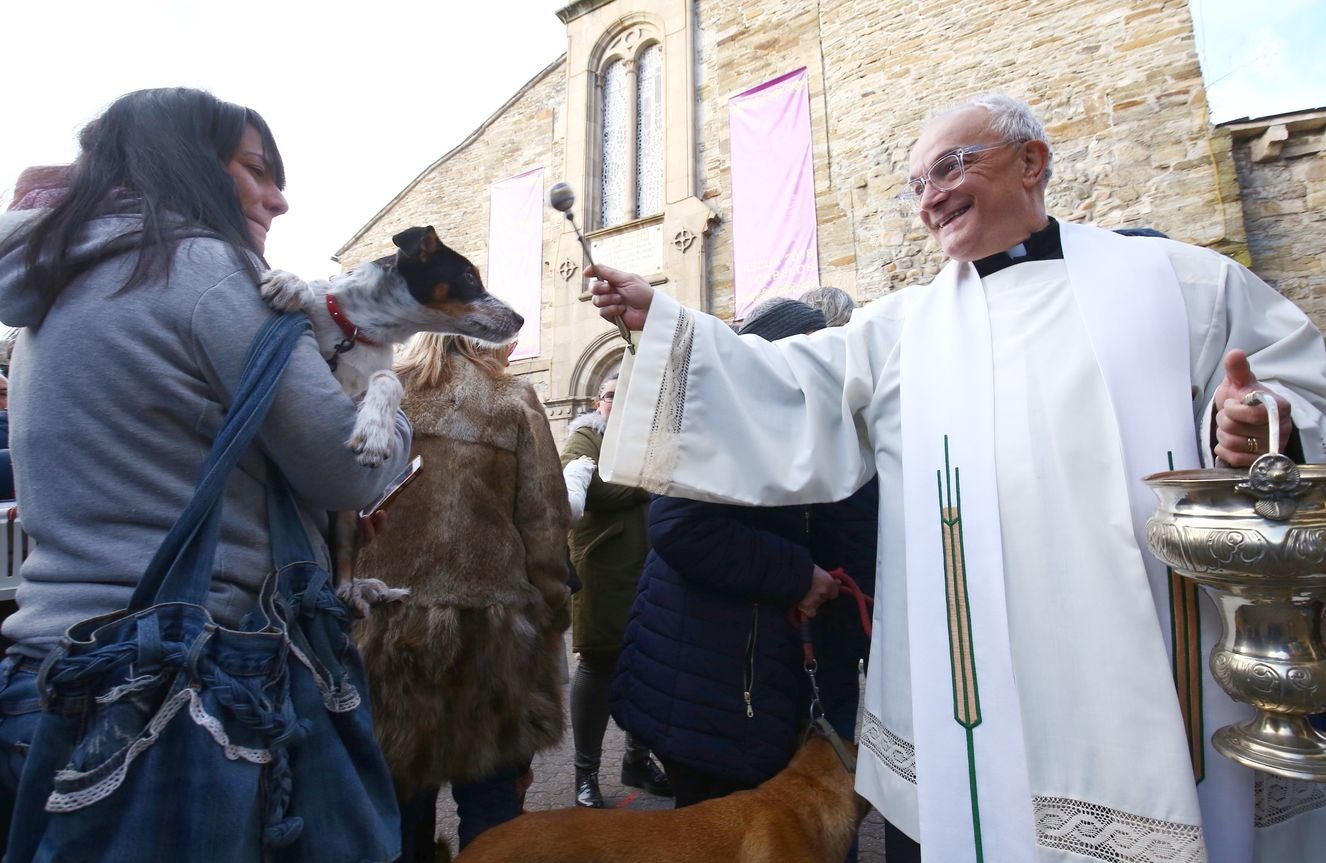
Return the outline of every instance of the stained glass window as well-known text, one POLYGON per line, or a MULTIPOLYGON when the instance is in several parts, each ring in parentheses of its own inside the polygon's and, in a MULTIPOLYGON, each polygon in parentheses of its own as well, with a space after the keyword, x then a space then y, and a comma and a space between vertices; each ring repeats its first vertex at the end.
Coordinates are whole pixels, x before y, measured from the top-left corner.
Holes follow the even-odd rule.
POLYGON ((625 64, 615 60, 604 69, 602 80, 602 112, 600 226, 607 227, 623 221, 627 214, 628 174, 627 160, 629 151, 627 138, 628 108, 625 64))
POLYGON ((636 137, 635 216, 639 218, 662 212, 663 172, 663 102, 662 47, 656 43, 649 46, 638 56, 636 105, 637 109, 636 137))

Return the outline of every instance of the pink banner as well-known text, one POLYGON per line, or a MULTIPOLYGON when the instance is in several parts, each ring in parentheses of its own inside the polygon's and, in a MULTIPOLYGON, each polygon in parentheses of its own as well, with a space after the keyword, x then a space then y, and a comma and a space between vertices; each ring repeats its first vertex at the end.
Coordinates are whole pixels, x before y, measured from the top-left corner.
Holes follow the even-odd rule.
POLYGON ((734 304, 738 321, 755 304, 772 296, 796 296, 819 285, 815 199, 807 72, 804 67, 774 79, 729 99, 730 149, 733 206, 734 304))
POLYGON ((518 344, 511 357, 514 361, 539 355, 542 270, 542 239, 544 193, 542 168, 537 168, 492 185, 490 191, 489 259, 484 281, 489 292, 505 301, 524 317, 525 322, 518 336, 518 344))

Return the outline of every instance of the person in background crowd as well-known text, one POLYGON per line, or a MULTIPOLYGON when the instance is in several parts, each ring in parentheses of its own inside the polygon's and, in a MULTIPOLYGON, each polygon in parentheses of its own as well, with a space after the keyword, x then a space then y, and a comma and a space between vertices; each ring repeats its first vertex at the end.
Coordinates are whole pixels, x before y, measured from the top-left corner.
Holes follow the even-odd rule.
MULTIPOLYGON (((575 804, 600 809, 604 805, 598 781, 604 735, 609 720, 608 691, 620 647, 622 633, 648 549, 646 526, 649 495, 641 490, 605 483, 595 469, 587 489, 583 515, 569 533, 570 556, 581 587, 573 596, 572 648, 579 656, 570 694, 576 778, 575 804)), ((594 410, 572 421, 560 460, 565 468, 584 456, 596 461, 617 388, 615 374, 601 384, 594 410)), ((661 796, 672 796, 668 779, 643 747, 628 732, 621 772, 622 783, 661 796)))
MULTIPOLYGON (((867 597, 874 597, 879 505, 879 478, 874 476, 849 497, 833 503, 815 504, 809 507, 809 547, 813 558, 828 571, 842 569, 867 597)), ((862 626, 857 603, 845 599, 827 604, 813 626, 818 634, 818 664, 825 716, 839 735, 855 741, 859 701, 859 670, 868 660, 870 638, 862 626)), ((805 292, 800 300, 822 311, 829 327, 842 326, 850 320, 857 305, 844 290, 827 286, 805 292)), ((889 859, 894 863, 904 863, 916 853, 907 847, 911 841, 886 820, 885 844, 894 849, 889 859)), ((845 861, 855 863, 857 852, 855 843, 845 861)))
MULTIPOLYGON (((734 337, 724 323, 680 306, 641 277, 598 265, 590 290, 602 316, 643 332, 598 463, 606 479, 712 500, 771 506, 841 498, 876 472, 881 477, 879 577, 856 789, 936 860, 1058 861, 1069 848, 1098 859, 1289 862, 1326 843, 1326 800, 1288 809, 1272 822, 1257 817, 1253 772, 1210 748, 1209 730, 1250 716, 1201 670, 1171 661, 1171 650, 1205 652, 1219 635, 1218 618, 1207 605, 1196 638, 1174 645, 1169 573, 1146 551, 1145 522, 1156 502, 1141 478, 1152 472, 1221 462, 1244 468, 1272 448, 1317 462, 1326 454, 1326 352, 1319 329, 1295 306, 1240 265, 1210 250, 1155 237, 1129 237, 1051 219, 1044 204, 1052 157, 1040 123, 1025 103, 989 93, 932 116, 914 146, 901 204, 916 213, 951 260, 932 285, 891 293, 854 314, 849 325, 770 345, 734 337), (1280 440, 1269 440, 1267 407, 1243 400, 1255 390, 1269 394, 1282 421, 1280 440)), ((1281 799, 1309 799, 1286 779, 1281 799)))
MULTIPOLYGON (((801 633, 789 610, 815 616, 837 592, 837 582, 810 556, 807 506, 767 508, 728 506, 660 496, 651 501, 649 523, 651 548, 629 618, 611 696, 612 711, 619 724, 659 756, 672 783, 678 808, 755 787, 785 767, 794 752, 811 704, 809 679, 802 667, 801 633)), ((775 298, 754 308, 739 332, 774 341, 824 328, 824 316, 816 309, 792 299, 775 298)))
POLYGON ((459 842, 462 849, 484 831, 521 814, 520 782, 535 754, 558 744, 564 732, 562 690, 563 634, 569 624, 566 543, 569 515, 557 450, 541 402, 531 385, 504 372, 511 345, 485 346, 466 337, 423 332, 400 353, 395 368, 406 390, 402 406, 414 429, 414 455, 423 456, 423 470, 391 506, 392 540, 367 546, 356 560, 355 575, 410 589, 409 597, 379 607, 355 629, 369 678, 378 734, 402 804, 403 861, 433 861, 436 800, 440 784, 449 783, 459 814, 459 842))
POLYGON ((823 286, 806 291, 798 299, 819 310, 824 314, 827 326, 832 327, 842 326, 850 320, 856 304, 848 293, 836 287, 823 286))

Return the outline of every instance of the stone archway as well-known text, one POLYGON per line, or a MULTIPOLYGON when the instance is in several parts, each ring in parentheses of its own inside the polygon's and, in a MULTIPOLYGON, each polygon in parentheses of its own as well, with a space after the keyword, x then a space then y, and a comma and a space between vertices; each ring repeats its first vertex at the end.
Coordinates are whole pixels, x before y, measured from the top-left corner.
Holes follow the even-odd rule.
POLYGON ((577 359, 571 374, 564 394, 545 403, 555 437, 560 440, 567 423, 574 417, 593 407, 593 402, 603 381, 620 367, 625 349, 625 344, 613 328, 594 338, 581 353, 577 359))

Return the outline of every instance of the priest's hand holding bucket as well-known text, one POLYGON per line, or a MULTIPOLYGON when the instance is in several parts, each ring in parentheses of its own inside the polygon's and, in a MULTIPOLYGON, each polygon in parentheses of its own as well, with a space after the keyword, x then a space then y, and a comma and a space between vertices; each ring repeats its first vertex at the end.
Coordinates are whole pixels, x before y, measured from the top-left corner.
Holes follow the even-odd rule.
POLYGON ((1231 467, 1248 467, 1262 454, 1273 451, 1284 452, 1293 428, 1288 401, 1262 387, 1252 371, 1245 353, 1235 349, 1224 358, 1226 374, 1215 394, 1216 457, 1231 467), (1269 411, 1267 405, 1255 397, 1258 392, 1269 396, 1276 408, 1279 432, 1273 439, 1268 434, 1269 411))

